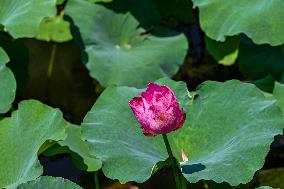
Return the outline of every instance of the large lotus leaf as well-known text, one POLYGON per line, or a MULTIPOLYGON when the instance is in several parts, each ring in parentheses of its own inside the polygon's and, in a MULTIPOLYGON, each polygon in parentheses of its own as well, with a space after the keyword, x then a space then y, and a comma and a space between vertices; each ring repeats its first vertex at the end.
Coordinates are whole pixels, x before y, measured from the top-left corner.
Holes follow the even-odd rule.
POLYGON ((157 37, 144 33, 143 29, 137 29, 139 22, 130 14, 119 14, 102 6, 94 4, 81 0, 69 0, 64 12, 73 19, 75 25, 79 27, 82 39, 85 46, 85 51, 88 55, 87 66, 90 71, 91 76, 99 81, 104 86, 113 85, 121 85, 143 87, 149 82, 165 76, 171 76, 176 73, 184 58, 187 51, 187 43, 186 38, 182 35, 171 37, 157 37))
POLYGON ((69 22, 64 20, 63 18, 63 14, 60 14, 60 15, 53 17, 47 17, 43 19, 40 25, 36 38, 37 39, 45 41, 64 42, 68 41, 72 39, 72 37, 70 29, 70 24, 69 22))
POLYGON ((257 189, 274 189, 272 187, 268 186, 263 186, 256 188, 257 189))
POLYGON ((239 50, 239 57, 238 61, 241 72, 245 75, 251 79, 258 79, 266 77, 269 74, 273 76, 277 79, 280 79, 281 76, 284 71, 284 47, 282 46, 272 47, 269 45, 256 45, 251 42, 247 40, 242 40, 239 50))
POLYGON ((152 170, 157 162, 166 160, 168 156, 161 136, 153 138, 151 137, 146 137, 142 134, 141 129, 131 112, 128 102, 131 98, 138 95, 142 91, 135 88, 125 87, 108 87, 103 93, 85 118, 82 125, 82 136, 90 145, 91 153, 102 159, 103 163, 103 171, 106 176, 113 179, 117 179, 121 182, 124 183, 131 180, 139 182, 143 182, 148 179, 151 175, 152 170))
POLYGON ((66 179, 65 179, 58 177, 43 176, 36 179, 36 180, 25 183, 17 187, 17 189, 84 189, 82 188, 76 184, 66 179))
POLYGON ((0 0, 0 24, 4 25, 4 30, 11 34, 14 38, 25 37, 32 37, 36 34, 38 29, 41 22, 44 17, 50 17, 55 16, 56 12, 56 0, 19 0, 15 1, 7 0, 0 0))
POLYGON ((189 158, 189 162, 182 164, 182 169, 185 177, 191 182, 196 182, 201 179, 210 180, 217 182, 227 182, 232 185, 237 185, 241 183, 248 183, 253 177, 255 172, 263 166, 265 159, 275 135, 281 134, 284 126, 284 120, 279 109, 276 104, 275 100, 267 100, 259 89, 255 85, 241 82, 236 80, 232 80, 224 83, 209 81, 205 82, 199 86, 196 92, 196 96, 190 108, 188 115, 188 120, 190 127, 184 127, 173 134, 173 138, 179 149, 183 148, 189 158), (192 166, 196 166, 200 164, 204 165, 206 169, 192 173, 187 169, 192 166))
POLYGON ((42 168, 37 158, 37 152, 43 143, 48 140, 52 140, 57 141, 65 138, 65 128, 67 123, 65 121, 62 117, 62 113, 58 109, 54 109, 34 100, 29 100, 19 103, 19 109, 13 112, 11 118, 5 118, 0 121, 0 164, 0 188, 13 188, 22 183, 36 178, 42 174, 42 168))
MULTIPOLYGON (((192 183, 202 179, 228 183, 236 185, 250 181, 257 170, 261 168, 274 136, 281 133, 284 123, 281 113, 274 100, 266 100, 262 92, 253 85, 234 80, 223 83, 213 82, 206 82, 200 86, 194 101, 191 93, 188 94, 185 83, 178 83, 168 80, 159 80, 158 83, 170 86, 176 94, 181 104, 187 112, 187 121, 182 128, 169 134, 169 138, 175 157, 181 161, 181 149, 184 149, 190 160, 189 163, 182 163, 181 167, 185 177, 192 183)), ((163 161, 167 156, 160 137, 143 137, 140 127, 128 106, 128 101, 139 94, 142 90, 126 87, 111 87, 106 89, 86 117, 82 126, 82 135, 90 144, 92 153, 103 159, 103 170, 108 177, 118 179, 123 182, 131 180, 141 182, 149 178, 153 166, 159 161, 163 161)))
POLYGON ((8 56, 2 48, 0 46, 0 113, 4 113, 8 111, 10 108, 13 101, 14 101, 16 89, 16 81, 14 76, 11 70, 5 66, 8 61, 9 61, 9 57, 8 56))
POLYGON ((225 41, 225 36, 232 36, 240 33, 244 33, 251 38, 254 42, 259 44, 268 43, 272 45, 278 45, 284 43, 284 35, 281 34, 284 29, 284 21, 283 17, 284 13, 284 5, 282 1, 253 0, 248 1, 242 0, 243 1, 235 0, 193 0, 194 5, 198 7, 200 12, 200 20, 202 28, 208 36, 219 41, 225 41))
MULTIPOLYGON (((108 87, 99 98, 93 107, 86 116, 82 125, 82 138, 87 140, 90 145, 91 153, 102 159, 103 163, 102 169, 107 177, 120 180, 122 182, 126 182, 131 180, 139 182, 143 182, 150 177, 156 163, 166 160, 168 156, 163 140, 161 136, 153 137, 145 137, 128 104, 128 101, 135 96, 137 96, 143 91, 139 89, 127 87, 108 87)), ((174 82, 168 79, 158 80, 158 83, 168 85, 177 92, 181 103, 186 104, 187 95, 185 83, 179 82, 174 82)))
POLYGON ((68 126, 66 129, 67 137, 65 140, 61 141, 59 141, 59 144, 62 146, 66 146, 72 151, 76 153, 83 158, 84 162, 87 166, 87 171, 96 171, 101 168, 102 165, 101 160, 98 159, 90 154, 89 148, 87 143, 81 139, 81 128, 78 126, 70 124, 68 124, 68 126))

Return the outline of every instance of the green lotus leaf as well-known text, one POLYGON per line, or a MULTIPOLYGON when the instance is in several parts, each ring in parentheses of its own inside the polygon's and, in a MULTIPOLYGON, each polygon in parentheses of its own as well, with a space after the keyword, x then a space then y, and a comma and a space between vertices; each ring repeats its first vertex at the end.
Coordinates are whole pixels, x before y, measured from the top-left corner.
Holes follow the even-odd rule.
POLYGON ((276 79, 280 79, 284 71, 284 48, 283 46, 279 46, 273 47, 269 45, 256 45, 251 42, 247 40, 242 40, 239 50, 239 57, 238 61, 240 69, 241 72, 246 76, 254 80, 263 78, 270 74, 271 75, 276 79))
POLYGON ((270 100, 266 99, 263 93, 254 84, 244 83, 236 80, 233 80, 222 83, 211 81, 207 81, 200 85, 197 90, 195 99, 192 104, 189 111, 188 116, 190 126, 185 126, 172 135, 179 149, 183 148, 189 158, 189 162, 180 164, 185 177, 191 182, 196 182, 201 179, 208 180, 212 180, 218 183, 227 182, 232 185, 237 185, 241 183, 248 183, 253 177, 256 171, 262 168, 267 154, 274 139, 275 135, 281 134, 284 126, 284 120, 278 107, 275 100, 270 100), (197 171, 191 172, 190 167, 195 167, 197 171), (205 170, 200 169, 200 165, 205 165, 205 170))
POLYGON ((6 64, 9 60, 9 58, 5 51, 0 47, 0 103, 0 113, 4 113, 8 111, 10 109, 11 105, 15 98, 16 88, 16 81, 14 76, 12 72, 9 68, 6 67, 6 64))
POLYGON ((84 189, 82 188, 76 184, 66 179, 65 179, 58 177, 43 176, 36 179, 37 180, 30 181, 21 185, 16 188, 18 189, 84 189))
POLYGON ((0 25, 4 25, 4 30, 8 32, 12 36, 15 38, 26 37, 32 37, 36 35, 38 29, 41 22, 44 17, 51 17, 56 15, 56 0, 46 0, 42 1, 36 0, 19 0, 15 1, 7 0, 0 0, 0 25))
POLYGON ((206 36, 205 41, 206 47, 209 52, 218 63, 227 66, 234 64, 237 58, 238 58, 238 54, 239 50, 238 51, 240 41, 238 35, 237 37, 233 37, 227 38, 225 42, 218 42, 207 37, 206 36))
POLYGON ((259 44, 268 43, 272 45, 277 45, 284 44, 284 35, 281 34, 284 29, 284 20, 282 15, 284 14, 284 5, 282 1, 253 0, 247 1, 229 0, 193 0, 194 5, 198 7, 199 9, 201 27, 209 37, 218 41, 225 41, 225 36, 231 36, 243 33, 252 39, 255 43, 259 44))
POLYGON ((284 84, 276 82, 275 83, 273 91, 273 95, 274 97, 277 101, 277 103, 283 113, 284 116, 284 84))
POLYGON ((0 33, 0 47, 2 47, 9 57, 9 62, 5 65, 10 68, 13 73, 16 80, 17 87, 17 91, 21 91, 26 85, 29 79, 28 67, 29 61, 29 50, 25 44, 22 39, 14 39, 10 36, 5 33, 1 32, 3 33, 0 33))
POLYGON ((19 109, 13 112, 11 117, 2 119, 0 122, 0 151, 1 155, 0 160, 0 188, 14 188, 20 184, 36 178, 42 174, 42 167, 37 158, 37 153, 40 147, 47 141, 51 140, 56 141, 64 139, 66 136, 65 132, 66 122, 62 117, 62 113, 58 109, 54 109, 34 100, 27 100, 19 103, 19 109))
POLYGON ((45 41, 64 42, 68 41, 72 39, 72 35, 70 29, 70 24, 69 22, 64 20, 63 18, 63 14, 53 17, 47 17, 43 19, 40 25, 38 32, 36 36, 37 39, 45 41))
POLYGON ((272 187, 268 186, 263 186, 256 188, 257 189, 274 189, 272 187))
MULTIPOLYGON (((282 133, 284 122, 280 109, 275 104, 275 100, 267 100, 261 91, 253 85, 234 80, 223 83, 215 82, 205 82, 198 89, 194 98, 192 93, 188 93, 185 83, 172 81, 168 79, 157 80, 157 83, 168 86, 174 91, 182 107, 187 111, 187 120, 182 128, 168 135, 175 157, 182 162, 181 152, 183 148, 191 161, 181 164, 182 172, 190 182, 196 182, 202 179, 207 180, 213 180, 217 182, 227 182, 233 185, 250 182, 255 172, 263 166, 264 160, 275 135, 282 133)), ((95 155, 103 161, 103 170, 106 176, 114 179, 118 179, 122 182, 131 181, 143 182, 150 177, 154 167, 158 162, 163 161, 168 157, 161 137, 147 137, 143 135, 140 127, 128 105, 128 101, 141 93, 141 89, 126 87, 109 87, 102 94, 84 120, 82 126, 82 136, 90 145, 91 154, 95 155)))
POLYGON ((101 168, 102 164, 101 160, 98 159, 90 154, 89 148, 87 143, 81 139, 81 128, 78 126, 70 124, 68 124, 68 126, 66 129, 67 137, 65 140, 57 142, 62 146, 65 146, 69 148, 69 149, 77 154, 81 157, 83 158, 84 162, 87 166, 87 171, 91 171, 90 172, 99 170, 101 168))
MULTIPOLYGON (((130 87, 108 87, 102 94, 96 102, 92 109, 87 114, 82 124, 82 138, 89 143, 91 153, 97 157, 102 159, 103 163, 102 170, 107 177, 114 179, 119 179, 120 182, 124 183, 128 181, 132 181, 143 182, 149 178, 154 171, 156 163, 167 160, 168 156, 163 140, 161 136, 151 137, 145 137, 142 133, 141 129, 128 104, 128 101, 135 96, 138 96, 143 90, 130 87)), ((187 93, 185 93, 186 87, 185 83, 181 82, 175 82, 169 79, 163 79, 156 82, 160 84, 167 84, 179 94, 179 98, 185 105, 187 102, 187 93)))
POLYGON ((257 86, 257 87, 263 91, 270 93, 273 91, 275 81, 274 77, 270 76, 272 75, 267 75, 266 77, 256 80, 255 80, 251 82, 257 86))
POLYGON ((73 19, 75 25, 79 28, 82 39, 84 45, 84 49, 88 56, 86 62, 91 76, 99 81, 104 86, 117 85, 143 87, 149 82, 157 79, 161 77, 171 76, 175 74, 182 63, 187 51, 187 42, 185 36, 181 35, 170 37, 156 37, 147 33, 142 28, 138 28, 139 23, 130 13, 120 14, 99 5, 80 0, 69 0, 65 9, 65 13, 73 19))
POLYGON ((65 1, 66 0, 56 0, 56 5, 62 5, 65 1))

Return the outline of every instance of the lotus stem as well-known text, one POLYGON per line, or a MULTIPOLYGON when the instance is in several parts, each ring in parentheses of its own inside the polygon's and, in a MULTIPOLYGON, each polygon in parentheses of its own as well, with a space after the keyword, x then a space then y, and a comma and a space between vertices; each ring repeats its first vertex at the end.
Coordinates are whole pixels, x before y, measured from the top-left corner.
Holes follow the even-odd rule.
POLYGON ((98 171, 95 171, 94 174, 95 185, 95 189, 100 189, 100 187, 98 175, 98 171))
POLYGON ((168 139, 166 134, 163 134, 163 137, 166 148, 169 156, 169 160, 170 160, 173 171, 173 174, 174 176, 177 189, 187 189, 186 182, 183 177, 180 171, 179 166, 179 165, 176 159, 173 155, 168 139))

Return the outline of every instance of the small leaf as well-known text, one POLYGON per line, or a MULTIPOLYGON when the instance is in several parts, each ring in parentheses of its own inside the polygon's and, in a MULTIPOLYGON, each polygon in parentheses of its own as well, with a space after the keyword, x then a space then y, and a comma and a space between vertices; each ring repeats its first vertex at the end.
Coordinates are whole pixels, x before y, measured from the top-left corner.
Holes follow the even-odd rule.
POLYGON ((11 105, 15 98, 16 88, 16 81, 14 76, 11 70, 5 66, 8 61, 9 61, 9 57, 8 56, 2 48, 0 46, 0 113, 4 113, 8 111, 10 109, 11 105))
POLYGON ((66 129, 67 134, 67 138, 65 140, 57 142, 62 146, 65 146, 69 148, 72 151, 76 153, 83 158, 84 162, 87 166, 89 168, 86 170, 91 172, 99 170, 101 168, 102 164, 101 160, 98 159, 90 154, 89 148, 87 143, 81 139, 81 128, 78 126, 70 124, 68 124, 68 126, 66 129))
POLYGON ((56 0, 46 0, 42 1, 36 0, 19 0, 15 1, 7 0, 0 0, 0 24, 4 25, 4 30, 8 32, 12 36, 15 38, 26 37, 31 37, 35 36, 39 27, 40 23, 44 17, 50 17, 55 16, 56 12, 56 0))
POLYGON ((47 17, 43 19, 40 25, 38 32, 36 36, 37 39, 45 41, 64 42, 68 41, 72 39, 72 37, 70 29, 70 23, 64 20, 63 18, 63 14, 53 17, 47 17))
POLYGON ((64 139, 66 136, 65 132, 66 122, 62 117, 62 113, 58 109, 54 109, 34 100, 28 100, 19 103, 19 109, 13 112, 11 118, 5 118, 0 121, 0 164, 0 188, 13 188, 22 183, 36 178, 42 174, 42 167, 37 158, 37 153, 39 149, 44 143, 45 141, 50 140, 56 141, 64 139))
POLYGON ((221 64, 228 66, 234 64, 238 56, 239 49, 238 51, 240 41, 238 35, 237 37, 233 37, 227 38, 225 42, 218 42, 207 37, 205 37, 205 41, 207 49, 209 52, 218 63, 221 64))
POLYGON ((66 179, 65 179, 58 177, 43 176, 36 179, 36 180, 25 183, 17 187, 17 189, 84 189, 82 188, 76 184, 66 179))

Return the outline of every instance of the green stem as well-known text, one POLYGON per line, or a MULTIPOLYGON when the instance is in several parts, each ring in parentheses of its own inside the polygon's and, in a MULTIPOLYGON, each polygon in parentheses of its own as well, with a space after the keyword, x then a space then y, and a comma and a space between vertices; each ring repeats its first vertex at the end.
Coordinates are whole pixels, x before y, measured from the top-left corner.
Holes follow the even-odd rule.
POLYGON ((57 44, 54 43, 52 46, 51 51, 50 58, 48 64, 47 75, 47 79, 46 96, 47 102, 49 102, 51 93, 51 86, 50 82, 51 84, 51 79, 53 71, 53 69, 55 61, 56 54, 57 48, 57 44))
POLYGON ((57 45, 55 44, 52 45, 51 53, 48 65, 48 68, 47 77, 50 78, 52 74, 54 64, 55 60, 56 53, 57 47, 57 45))
POLYGON ((94 173, 95 185, 95 189, 100 189, 100 187, 98 175, 98 171, 95 171, 94 173))
POLYGON ((184 182, 184 179, 180 171, 179 166, 177 161, 173 155, 168 139, 166 134, 163 134, 163 137, 166 148, 169 156, 169 160, 170 160, 173 171, 173 173, 175 180, 177 188, 178 189, 186 189, 186 182, 184 182))
POLYGON ((181 188, 183 189, 187 189, 187 182, 185 178, 181 175, 180 179, 181 177, 181 188))

